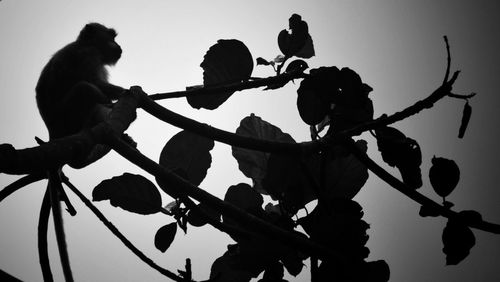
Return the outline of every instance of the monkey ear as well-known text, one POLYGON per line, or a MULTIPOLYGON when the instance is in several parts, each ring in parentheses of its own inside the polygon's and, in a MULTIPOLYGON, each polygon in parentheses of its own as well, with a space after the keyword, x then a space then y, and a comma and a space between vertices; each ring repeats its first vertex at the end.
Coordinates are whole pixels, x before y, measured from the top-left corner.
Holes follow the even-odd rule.
POLYGON ((87 23, 81 31, 78 37, 77 41, 83 42, 87 42, 93 39, 98 32, 98 31, 102 29, 106 29, 104 26, 98 23, 87 23))

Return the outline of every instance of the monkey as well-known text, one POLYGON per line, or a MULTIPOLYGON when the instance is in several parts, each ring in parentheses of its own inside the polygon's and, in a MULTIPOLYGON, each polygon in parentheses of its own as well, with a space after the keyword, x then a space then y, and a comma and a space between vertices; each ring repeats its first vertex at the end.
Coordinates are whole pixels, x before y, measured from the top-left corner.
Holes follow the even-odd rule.
MULTIPOLYGON (((123 54, 120 46, 115 40, 117 34, 115 30, 98 23, 90 23, 85 25, 74 42, 70 43, 55 53, 43 69, 35 89, 37 105, 41 116, 49 132, 49 139, 51 140, 74 134, 95 125, 104 119, 111 110, 113 101, 118 99, 126 90, 119 86, 114 85, 108 82, 108 73, 106 67, 115 65, 123 54)), ((110 148, 104 145, 97 144, 88 156, 79 156, 68 164, 74 168, 82 168, 99 159, 109 152, 110 148)), ((136 143, 129 139, 129 143, 136 143)))

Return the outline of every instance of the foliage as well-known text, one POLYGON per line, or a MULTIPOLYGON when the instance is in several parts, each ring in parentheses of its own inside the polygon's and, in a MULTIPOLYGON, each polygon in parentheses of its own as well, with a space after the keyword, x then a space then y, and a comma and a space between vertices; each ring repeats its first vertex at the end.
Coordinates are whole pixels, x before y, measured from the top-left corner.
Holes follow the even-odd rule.
MULTIPOLYGON (((389 125, 427 108, 446 95, 466 100, 459 135, 463 137, 471 115, 470 96, 451 95, 451 87, 458 73, 448 80, 449 66, 442 86, 425 100, 397 114, 374 119, 373 103, 369 95, 372 90, 352 68, 331 66, 314 68, 305 73, 309 66, 304 60, 316 55, 307 23, 295 13, 289 20, 289 28, 279 32, 277 38, 280 54, 270 60, 258 57, 255 64, 260 67, 271 66, 276 73, 273 78, 251 78, 254 64, 252 55, 243 42, 234 39, 220 40, 207 51, 202 63, 204 85, 197 89, 185 91, 184 96, 193 108, 215 110, 239 90, 264 86, 269 90, 280 88, 292 79, 302 79, 297 90, 297 110, 303 122, 311 128, 312 141, 299 143, 278 127, 253 114, 244 118, 234 134, 206 126, 171 112, 152 102, 151 97, 142 97, 142 108, 160 119, 184 129, 167 141, 159 158, 159 165, 111 137, 106 139, 116 151, 154 175, 161 190, 175 199, 163 207, 160 190, 143 176, 127 173, 101 182, 93 190, 93 201, 109 200, 111 205, 143 216, 161 212, 176 219, 157 230, 153 243, 159 251, 166 252, 174 242, 178 226, 185 232, 209 223, 236 241, 213 263, 209 282, 249 281, 263 273, 261 282, 284 281, 284 270, 294 277, 305 270, 304 262, 310 260, 312 281, 389 281, 389 267, 384 260, 366 261, 370 251, 367 247, 369 224, 363 220, 363 209, 353 198, 365 186, 371 170, 392 186, 422 204, 420 215, 424 217, 446 216, 448 220, 442 234, 446 264, 457 264, 466 258, 475 243, 475 237, 469 226, 480 228, 483 223, 480 213, 472 211, 452 212, 452 203, 444 200, 459 183, 460 171, 455 161, 442 158, 433 158, 429 178, 435 191, 444 201, 439 205, 415 191, 422 186, 422 153, 417 141, 389 125), (214 140, 229 144, 241 172, 252 180, 252 184, 238 183, 228 188, 223 201, 198 188, 206 176, 211 165, 214 140), (373 133, 384 163, 399 170, 403 182, 391 177, 366 156, 368 143, 364 140, 351 138, 369 130, 373 133), (316 201, 312 211, 306 210, 306 205, 316 201), (306 211, 306 216, 299 216, 299 211, 306 211), (301 58, 286 64, 293 57, 301 58)), ((142 260, 175 281, 192 281, 190 259, 186 264, 186 270, 179 271, 180 276, 159 268, 147 259, 142 260)), ((42 177, 33 177, 28 180, 24 178, 1 191, 0 200, 21 187, 42 177)), ((0 146, 0 156, 7 160, 17 158, 19 153, 12 146, 4 144, 0 146)), ((71 188, 75 189, 61 172, 50 181, 62 181, 71 188)), ((58 192, 49 185, 50 190, 69 203, 62 189, 58 192)), ((0 166, 4 172, 16 169, 5 163, 0 166)), ((41 150, 51 150, 50 143, 40 145, 41 150)), ((103 221, 116 234, 120 234, 107 221, 103 221)), ((46 170, 50 168, 50 160, 46 160, 46 170)))

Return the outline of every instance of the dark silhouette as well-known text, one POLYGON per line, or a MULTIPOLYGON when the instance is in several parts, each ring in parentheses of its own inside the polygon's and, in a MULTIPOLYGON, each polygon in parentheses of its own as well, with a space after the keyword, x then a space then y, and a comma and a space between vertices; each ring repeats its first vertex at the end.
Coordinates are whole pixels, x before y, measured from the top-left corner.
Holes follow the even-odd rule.
MULTIPOLYGON (((90 23, 83 28, 77 39, 54 54, 41 73, 36 89, 36 100, 41 115, 49 131, 49 136, 51 140, 74 134, 84 129, 95 125, 104 119, 110 111, 111 104, 113 99, 118 99, 125 90, 121 87, 109 84, 106 65, 114 65, 121 57, 122 49, 115 41, 116 31, 97 23, 90 23)), ((89 156, 83 156, 71 162, 71 166, 77 168, 83 167, 105 155, 110 149, 100 145, 94 148, 89 156)))
POLYGON ((307 23, 297 14, 290 16, 289 28, 278 33, 278 43, 281 53, 274 60, 256 59, 257 65, 272 67, 277 74, 268 78, 251 77, 254 59, 246 46, 239 40, 220 40, 208 50, 202 63, 204 85, 185 91, 147 95, 137 86, 125 96, 123 88, 107 83, 104 66, 114 64, 120 58, 121 50, 114 40, 117 33, 99 24, 90 24, 85 27, 76 41, 60 50, 44 69, 37 87, 37 99, 41 114, 49 130, 51 140, 37 147, 17 150, 10 144, 0 144, 0 172, 15 174, 29 174, 0 191, 0 201, 22 187, 45 177, 49 178, 48 189, 41 208, 39 226, 39 256, 45 281, 52 281, 46 243, 48 215, 52 208, 65 279, 72 281, 71 270, 65 246, 60 201, 71 207, 61 184, 68 186, 102 222, 135 254, 148 265, 174 281, 185 282, 192 281, 191 262, 187 257, 185 269, 176 274, 159 266, 132 245, 65 176, 60 167, 61 163, 68 163, 74 167, 82 167, 97 159, 112 149, 156 178, 159 189, 176 200, 163 204, 160 191, 155 184, 143 176, 127 173, 103 181, 93 189, 93 201, 109 201, 111 205, 142 215, 162 213, 175 219, 155 232, 154 243, 159 251, 166 252, 176 238, 178 226, 185 231, 208 224, 229 235, 234 241, 221 256, 213 262, 209 282, 249 281, 263 273, 261 282, 284 282, 284 270, 295 277, 304 270, 304 261, 310 260, 311 282, 335 281, 384 282, 390 279, 389 265, 383 260, 367 261, 370 252, 367 246, 369 224, 363 220, 363 209, 353 198, 366 185, 369 170, 395 189, 421 205, 420 214, 424 218, 442 216, 448 219, 442 235, 447 264, 458 264, 467 257, 476 240, 471 227, 500 235, 500 226, 483 220, 478 211, 451 211, 453 204, 445 199, 454 189, 460 179, 459 166, 452 160, 435 157, 429 178, 436 193, 444 199, 438 204, 417 191, 422 185, 422 155, 419 143, 391 125, 431 107, 446 96, 466 100, 459 137, 463 138, 472 110, 468 102, 474 95, 460 95, 452 93, 452 87, 459 74, 455 71, 450 78, 450 54, 448 42, 445 36, 448 58, 443 83, 426 98, 394 114, 374 118, 373 104, 369 95, 372 90, 353 69, 332 66, 310 69, 304 60, 316 55, 307 23), (237 91, 265 86, 265 90, 276 89, 301 78, 297 93, 297 110, 304 123, 310 127, 312 141, 299 143, 279 128, 253 114, 242 119, 235 133, 224 131, 177 114, 153 101, 184 96, 193 108, 216 109, 237 91), (167 141, 157 163, 130 146, 130 141, 120 136, 135 118, 135 112, 138 107, 160 120, 183 129, 167 141), (214 140, 232 146, 232 153, 242 173, 252 180, 252 185, 241 183, 230 186, 222 200, 199 188, 211 165, 214 140), (371 131, 385 164, 398 168, 402 180, 397 179, 367 156, 367 141, 353 139, 366 131, 371 131), (92 159, 74 144, 84 140, 97 147, 98 141, 106 144, 100 155, 92 159), (268 195, 275 201, 264 206, 264 195, 268 195), (310 212, 305 206, 313 201, 317 203, 310 212), (301 209, 306 215, 299 216, 301 209))

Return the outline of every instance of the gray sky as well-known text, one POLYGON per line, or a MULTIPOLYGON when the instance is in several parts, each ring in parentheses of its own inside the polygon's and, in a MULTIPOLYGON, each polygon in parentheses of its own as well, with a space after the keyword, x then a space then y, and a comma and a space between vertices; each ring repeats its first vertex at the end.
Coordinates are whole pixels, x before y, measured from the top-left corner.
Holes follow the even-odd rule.
MULTIPOLYGON (((498 87, 497 83, 500 72, 500 26, 498 1, 176 1, 19 1, 5 0, 0 2, 0 121, 1 143, 11 143, 17 148, 35 146, 34 135, 47 140, 47 133, 36 108, 34 89, 41 69, 55 51, 73 40, 87 22, 96 21, 118 29, 117 40, 124 50, 122 58, 111 71, 111 82, 126 87, 139 84, 148 93, 172 91, 202 83, 202 70, 199 66, 206 51, 219 39, 235 38, 245 42, 254 57, 274 58, 279 52, 276 40, 278 32, 287 27, 290 14, 297 13, 307 20, 317 56, 308 61, 310 67, 330 66, 349 67, 358 72, 364 81, 375 89, 370 95, 374 102, 376 116, 397 111, 427 96, 441 83, 446 65, 446 55, 442 35, 448 35, 451 44, 452 70, 463 70, 454 88, 456 93, 479 93, 471 102, 474 113, 464 140, 456 139, 464 102, 445 98, 434 107, 395 125, 410 137, 417 140, 422 148, 424 184, 420 191, 439 201, 431 189, 427 176, 432 155, 454 159, 461 168, 461 181, 449 200, 455 203, 457 210, 472 209, 479 211, 487 221, 500 222, 500 194, 497 187, 500 179, 497 167, 500 157, 496 138, 500 130, 498 87)), ((371 252, 370 259, 384 259, 390 264, 392 281, 499 281, 500 237, 475 230, 477 242, 469 257, 458 266, 446 266, 440 238, 445 219, 423 219, 418 216, 419 206, 396 192, 371 174, 367 184, 356 198, 364 208, 366 221, 371 224, 369 245, 371 252)), ((74 197, 69 194, 78 211, 77 217, 64 216, 71 261, 76 281, 163 281, 162 276, 139 261, 74 197)), ((155 249, 153 243, 155 230, 172 219, 159 215, 144 217, 113 208, 107 203, 97 203, 98 207, 141 249, 161 265, 174 271, 183 267, 185 258, 192 258, 194 275, 197 280, 207 279, 212 261, 224 252, 231 239, 209 227, 198 229, 190 228, 188 235, 178 234, 175 242, 164 255, 155 249)), ((234 131, 243 117, 253 113, 278 126, 297 140, 306 141, 309 129, 301 122, 295 105, 297 85, 291 84, 282 89, 270 92, 248 91, 236 94, 215 111, 194 110, 182 99, 160 102, 170 109, 219 128, 234 131)), ((26 281, 41 281, 36 248, 36 226, 45 183, 39 181, 0 203, 0 268, 26 281)), ((213 163, 201 187, 221 198, 229 185, 250 181, 239 172, 229 146, 216 144, 213 154, 213 163)), ((112 152, 101 161, 81 171, 65 169, 73 181, 89 198, 94 186, 104 179, 127 172, 143 173, 112 152)), ((157 159, 164 144, 178 129, 156 121, 139 110, 138 118, 129 130, 143 152, 153 159, 157 159)), ((56 277, 63 279, 51 229, 50 252, 56 277)), ((369 143, 369 152, 374 159, 381 161, 373 137, 362 135, 369 143)), ((273 73, 265 67, 255 67, 253 76, 269 76, 273 73)), ((19 177, 1 174, 0 187, 7 185, 19 177)), ((308 281, 307 268, 302 275, 290 281, 308 281)), ((398 170, 389 169, 398 176, 398 170)))

